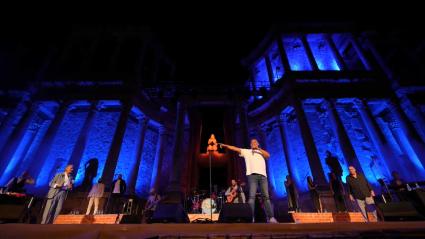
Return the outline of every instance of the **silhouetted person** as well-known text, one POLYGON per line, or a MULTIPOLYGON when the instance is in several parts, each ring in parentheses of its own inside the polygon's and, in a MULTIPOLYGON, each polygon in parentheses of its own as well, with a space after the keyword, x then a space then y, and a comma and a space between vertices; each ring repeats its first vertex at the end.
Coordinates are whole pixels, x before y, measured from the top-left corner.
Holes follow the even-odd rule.
MULTIPOLYGON (((350 174, 346 177, 346 181, 348 185, 348 190, 349 196, 351 201, 356 201, 360 209, 362 214, 366 221, 370 221, 366 212, 366 205, 375 205, 373 197, 376 196, 372 188, 364 176, 364 175, 357 173, 356 169, 352 166, 349 166, 349 172, 350 174)), ((376 219, 377 217, 376 208, 372 212, 376 219)))
POLYGON ((314 183, 312 178, 313 177, 309 176, 307 178, 308 187, 313 205, 316 211, 318 212, 322 212, 322 206, 320 201, 320 197, 319 193, 317 189, 318 185, 314 183))
POLYGON ((92 186, 93 180, 97 175, 98 165, 98 159, 96 158, 91 158, 85 165, 85 172, 83 181, 81 187, 84 191, 87 191, 92 186))
POLYGON ((11 192, 24 193, 26 192, 25 187, 26 184, 34 184, 35 181, 34 180, 26 170, 22 175, 18 177, 14 177, 7 183, 6 188, 7 192, 11 192))
POLYGON ((343 185, 341 181, 337 179, 336 175, 334 173, 330 173, 329 175, 330 181, 330 189, 333 195, 337 212, 344 212, 347 210, 346 207, 344 198, 345 192, 343 185))
POLYGON ((333 156, 329 150, 326 151, 326 156, 325 161, 329 168, 330 168, 331 172, 335 174, 338 180, 341 180, 342 175, 343 171, 340 163, 337 158, 338 157, 333 156))
POLYGON ((402 180, 398 172, 394 171, 393 170, 392 175, 393 177, 391 183, 391 187, 394 191, 396 195, 400 201, 406 201, 407 199, 406 191, 407 192, 406 184, 403 179, 402 180))
POLYGON ((298 196, 296 190, 295 185, 292 179, 288 174, 286 177, 285 183, 284 181, 286 191, 287 193, 288 207, 288 211, 298 211, 298 196))
POLYGON ((111 194, 109 199, 109 203, 108 207, 111 209, 109 211, 112 213, 121 213, 122 207, 122 198, 124 195, 126 191, 126 184, 125 180, 122 179, 122 174, 119 174, 117 179, 113 181, 112 185, 111 186, 111 194))

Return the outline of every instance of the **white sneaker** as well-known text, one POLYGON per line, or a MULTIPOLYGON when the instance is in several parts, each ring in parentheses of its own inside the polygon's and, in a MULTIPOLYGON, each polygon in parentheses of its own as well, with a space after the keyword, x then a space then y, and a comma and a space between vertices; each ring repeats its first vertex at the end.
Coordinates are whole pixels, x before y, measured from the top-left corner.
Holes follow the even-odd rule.
POLYGON ((272 217, 269 219, 269 223, 278 223, 278 221, 273 217, 272 217))

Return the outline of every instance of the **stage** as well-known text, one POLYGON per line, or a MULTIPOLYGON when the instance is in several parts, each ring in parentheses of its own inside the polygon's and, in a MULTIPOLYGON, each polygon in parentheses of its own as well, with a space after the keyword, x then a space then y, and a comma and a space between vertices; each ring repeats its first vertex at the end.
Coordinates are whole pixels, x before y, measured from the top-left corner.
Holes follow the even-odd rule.
POLYGON ((258 223, 250 224, 142 224, 89 225, 50 225, 28 224, 4 224, 0 225, 0 238, 14 238, 18 239, 27 238, 52 238, 59 239, 63 238, 76 239, 85 238, 83 239, 124 238, 343 238, 347 239, 352 238, 425 238, 425 222, 380 222, 378 223, 336 223, 302 224, 289 223, 269 224, 258 223))

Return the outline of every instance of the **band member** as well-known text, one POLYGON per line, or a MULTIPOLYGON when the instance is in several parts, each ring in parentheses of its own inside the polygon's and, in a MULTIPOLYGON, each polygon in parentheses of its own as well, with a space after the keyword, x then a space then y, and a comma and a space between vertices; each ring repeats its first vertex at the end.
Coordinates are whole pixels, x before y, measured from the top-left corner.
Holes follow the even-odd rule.
POLYGON ((26 192, 25 187, 26 184, 34 184, 35 182, 34 180, 26 170, 22 175, 18 177, 14 177, 7 183, 6 187, 6 191, 9 192, 24 193, 26 192))
POLYGON ((334 173, 330 173, 329 175, 330 181, 330 189, 333 195, 337 211, 340 212, 344 212, 346 211, 346 207, 344 198, 345 192, 343 185, 341 181, 337 179, 336 175, 334 173))
POLYGON ((242 149, 234 146, 223 144, 219 144, 220 146, 228 149, 235 152, 239 153, 241 157, 245 158, 246 170, 246 174, 248 179, 249 187, 249 198, 248 202, 252 210, 253 222, 255 221, 254 215, 255 209, 255 198, 258 186, 260 184, 260 189, 263 197, 264 197, 265 206, 268 219, 268 222, 273 223, 277 223, 273 212, 272 207, 269 196, 268 188, 268 184, 266 170, 266 160, 270 158, 270 154, 265 150, 261 149, 259 143, 256 139, 252 139, 250 143, 250 149, 242 149))
POLYGON ((104 193, 105 185, 102 180, 103 179, 99 179, 97 183, 93 185, 88 195, 89 201, 88 206, 86 211, 86 215, 89 215, 94 201, 94 215, 98 214, 98 210, 100 198, 102 198, 102 197, 104 193))
POLYGON ((332 173, 333 173, 336 175, 337 179, 341 181, 341 179, 343 172, 340 162, 339 162, 337 157, 333 156, 329 150, 326 151, 326 156, 325 161, 332 173))
POLYGON ((157 206, 161 199, 161 197, 156 191, 153 187, 149 192, 149 196, 145 205, 143 212, 143 221, 144 223, 149 222, 152 217, 154 212, 155 212, 157 206))
POLYGON ((53 223, 55 219, 61 211, 62 207, 67 195, 67 192, 73 188, 73 178, 71 174, 73 171, 73 165, 67 165, 64 172, 56 174, 52 181, 49 184, 49 191, 47 195, 47 199, 42 219, 41 224, 46 224, 53 223))
POLYGON ((245 203, 245 195, 243 191, 241 186, 238 184, 236 180, 232 179, 231 182, 231 186, 226 190, 225 195, 227 198, 227 203, 245 203))
POLYGON ((391 188, 393 188, 397 197, 399 200, 400 201, 407 201, 406 191, 407 192, 406 184, 403 179, 402 180, 398 172, 394 171, 392 173, 393 178, 391 182, 391 188))
POLYGON ((296 191, 295 185, 290 175, 287 175, 284 183, 287 194, 288 206, 288 210, 289 212, 293 212, 298 211, 299 207, 298 206, 298 195, 296 191))
MULTIPOLYGON (((366 212, 366 205, 375 205, 373 197, 376 195, 370 185, 363 175, 358 173, 354 167, 355 166, 349 166, 349 175, 345 178, 348 185, 348 190, 349 196, 351 201, 356 201, 360 209, 362 214, 366 221, 370 221, 366 212)), ((372 212, 376 219, 377 217, 376 208, 374 208, 372 212)))
POLYGON ((322 212, 322 206, 319 193, 317 189, 318 185, 315 183, 314 182, 311 176, 308 176, 307 179, 308 187, 313 205, 316 211, 318 212, 322 212))
POLYGON ((126 191, 126 184, 125 180, 122 179, 122 174, 118 174, 118 178, 112 182, 112 191, 109 199, 109 203, 108 207, 110 208, 109 211, 111 213, 120 213, 122 209, 122 198, 124 195, 126 191))

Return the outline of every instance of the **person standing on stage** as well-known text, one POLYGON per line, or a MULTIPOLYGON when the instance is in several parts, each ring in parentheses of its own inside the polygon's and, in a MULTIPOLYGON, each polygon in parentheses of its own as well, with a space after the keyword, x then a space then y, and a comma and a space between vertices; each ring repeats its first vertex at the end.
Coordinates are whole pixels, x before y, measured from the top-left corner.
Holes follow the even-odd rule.
POLYGON ((288 212, 297 212, 299 208, 298 207, 298 196, 296 190, 295 185, 290 175, 287 175, 284 183, 287 194, 288 208, 288 212))
POLYGON ((229 200, 226 201, 229 203, 245 203, 246 198, 241 186, 239 185, 235 179, 232 179, 231 182, 231 186, 226 190, 225 195, 229 200))
POLYGON ((47 199, 42 219, 41 224, 48 224, 53 223, 55 219, 61 211, 63 204, 66 198, 67 194, 73 187, 73 178, 71 174, 73 171, 73 165, 67 165, 64 172, 56 174, 52 181, 49 184, 49 191, 47 195, 47 199))
POLYGON ((322 212, 322 206, 319 193, 317 189, 318 185, 315 183, 314 182, 311 176, 308 176, 307 179, 308 187, 310 194, 311 199, 313 203, 314 208, 318 213, 322 212))
POLYGON ((330 189, 333 195, 337 211, 338 212, 347 212, 344 198, 345 192, 342 182, 338 180, 335 174, 334 173, 330 173, 329 175, 330 181, 330 189))
MULTIPOLYGON (((370 221, 366 212, 366 205, 375 205, 373 197, 376 195, 370 185, 363 175, 358 173, 357 172, 354 166, 349 166, 349 175, 345 178, 348 185, 348 190, 349 196, 351 201, 356 201, 360 209, 362 214, 366 221, 370 221)), ((377 218, 376 207, 372 212, 376 219, 377 218)))
POLYGON ((249 189, 249 198, 248 202, 251 208, 252 212, 253 222, 255 221, 255 198, 258 186, 260 185, 260 189, 263 197, 264 197, 265 206, 268 219, 268 222, 273 223, 277 223, 276 219, 274 218, 274 214, 270 200, 269 196, 268 187, 267 175, 266 170, 266 160, 270 158, 270 154, 265 150, 261 149, 259 143, 256 138, 250 141, 250 149, 246 149, 240 148, 234 146, 223 144, 219 144, 220 146, 228 149, 235 152, 239 153, 241 157, 245 159, 246 170, 246 174, 248 179, 249 189))
POLYGON ((109 200, 109 208, 110 208, 109 212, 112 213, 120 213, 122 209, 121 205, 122 199, 126 191, 126 184, 125 180, 122 179, 122 174, 118 174, 118 178, 112 182, 112 191, 109 200))
POLYGON ((102 198, 102 197, 104 193, 105 185, 102 180, 103 179, 99 179, 97 183, 93 185, 88 195, 89 201, 86 213, 86 215, 89 215, 94 201, 94 215, 98 214, 98 210, 100 198, 102 198))

